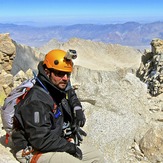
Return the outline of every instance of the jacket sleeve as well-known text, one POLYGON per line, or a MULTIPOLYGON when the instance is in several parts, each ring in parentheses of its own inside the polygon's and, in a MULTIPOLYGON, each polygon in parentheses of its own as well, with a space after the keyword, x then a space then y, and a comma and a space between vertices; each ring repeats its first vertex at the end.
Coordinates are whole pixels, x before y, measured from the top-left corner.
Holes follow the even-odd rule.
POLYGON ((71 108, 75 108, 77 106, 82 108, 81 102, 79 100, 74 89, 72 88, 67 91, 69 103, 71 107, 71 108))
POLYGON ((20 115, 22 119, 22 122, 24 126, 25 133, 27 137, 30 144, 37 150, 44 152, 50 152, 55 151, 72 153, 75 152, 75 148, 73 144, 69 142, 61 136, 62 132, 62 122, 63 118, 61 114, 56 120, 56 124, 54 128, 52 130, 52 124, 50 110, 50 106, 47 104, 40 101, 31 101, 31 102, 23 106, 24 107, 20 109, 20 115))

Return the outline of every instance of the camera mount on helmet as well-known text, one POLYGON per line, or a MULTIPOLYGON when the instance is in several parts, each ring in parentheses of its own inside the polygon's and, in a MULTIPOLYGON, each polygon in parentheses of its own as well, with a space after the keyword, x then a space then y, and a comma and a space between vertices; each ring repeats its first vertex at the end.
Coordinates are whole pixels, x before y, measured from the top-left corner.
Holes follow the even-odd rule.
POLYGON ((64 58, 68 60, 76 59, 77 58, 77 54, 76 50, 69 49, 66 54, 64 58))

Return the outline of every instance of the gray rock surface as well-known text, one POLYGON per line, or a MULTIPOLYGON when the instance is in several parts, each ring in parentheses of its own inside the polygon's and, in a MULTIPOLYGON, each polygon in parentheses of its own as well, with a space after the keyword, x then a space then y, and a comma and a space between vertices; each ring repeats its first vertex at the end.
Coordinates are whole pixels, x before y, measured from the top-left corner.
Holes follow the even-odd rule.
MULTIPOLYGON (((24 46, 14 42, 16 49, 16 56, 13 63, 13 69, 14 75, 1 69, 0 77, 4 79, 1 84, 0 98, 5 93, 7 93, 7 87, 13 87, 22 80, 31 76, 31 70, 28 69, 36 70, 38 61, 42 59, 45 53, 53 48, 60 48, 65 50, 70 49, 76 49, 78 53, 78 57, 75 61, 75 66, 71 78, 73 86, 78 86, 77 93, 81 101, 86 114, 87 120, 86 124, 84 128, 88 135, 84 140, 87 143, 89 143, 97 147, 104 155, 105 159, 105 163, 148 163, 163 162, 162 157, 162 146, 161 146, 163 138, 162 133, 162 127, 163 120, 162 116, 163 106, 163 95, 161 94, 155 98, 149 94, 147 85, 136 76, 136 72, 141 64, 142 54, 138 51, 129 47, 125 47, 118 45, 113 45, 83 40, 75 38, 63 44, 60 44, 55 41, 53 47, 53 42, 51 42, 49 47, 45 45, 42 50, 24 46), (11 75, 10 81, 8 77, 9 86, 4 82, 7 78, 3 74, 11 75), (29 60, 31 64, 24 65, 29 60), (25 71, 29 75, 25 76, 25 71)), ((17 162, 13 156, 10 147, 4 144, 5 133, 2 129, 0 132, 0 150, 3 155, 0 159, 1 163, 12 162, 17 162)))

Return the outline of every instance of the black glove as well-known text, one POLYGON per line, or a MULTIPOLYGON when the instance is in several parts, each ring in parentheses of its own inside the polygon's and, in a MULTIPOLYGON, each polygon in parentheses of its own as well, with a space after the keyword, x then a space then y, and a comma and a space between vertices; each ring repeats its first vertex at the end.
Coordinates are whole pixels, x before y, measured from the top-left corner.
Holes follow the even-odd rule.
POLYGON ((81 160, 82 160, 82 153, 81 149, 76 146, 75 144, 71 143, 69 144, 71 145, 68 151, 66 152, 73 156, 81 160))
POLYGON ((83 140, 83 136, 87 136, 87 133, 80 128, 81 127, 78 127, 74 128, 74 132, 73 130, 74 136, 74 140, 76 145, 79 146, 80 146, 80 142, 81 144, 83 140))
POLYGON ((78 109, 80 110, 76 110, 76 122, 79 127, 83 127, 85 125, 86 119, 84 113, 82 109, 78 109))
POLYGON ((81 160, 82 160, 82 152, 80 148, 76 147, 76 152, 73 156, 81 160))

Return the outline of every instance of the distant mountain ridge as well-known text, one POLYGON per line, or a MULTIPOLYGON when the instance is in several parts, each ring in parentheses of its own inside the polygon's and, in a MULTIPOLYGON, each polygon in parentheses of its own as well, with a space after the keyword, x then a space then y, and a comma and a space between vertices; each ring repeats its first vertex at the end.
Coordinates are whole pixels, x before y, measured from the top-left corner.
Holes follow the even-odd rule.
POLYGON ((63 42, 67 41, 72 38, 79 38, 94 41, 102 42, 106 43, 119 44, 126 46, 149 46, 149 44, 153 38, 158 38, 163 39, 163 22, 154 22, 152 23, 142 24, 135 22, 127 22, 123 24, 108 24, 104 25, 88 24, 78 24, 66 26, 57 25, 59 26, 39 27, 35 27, 23 25, 9 24, 1 24, 0 22, 0 33, 10 33, 11 38, 16 41, 22 44, 38 47, 43 45, 53 39, 63 42))

